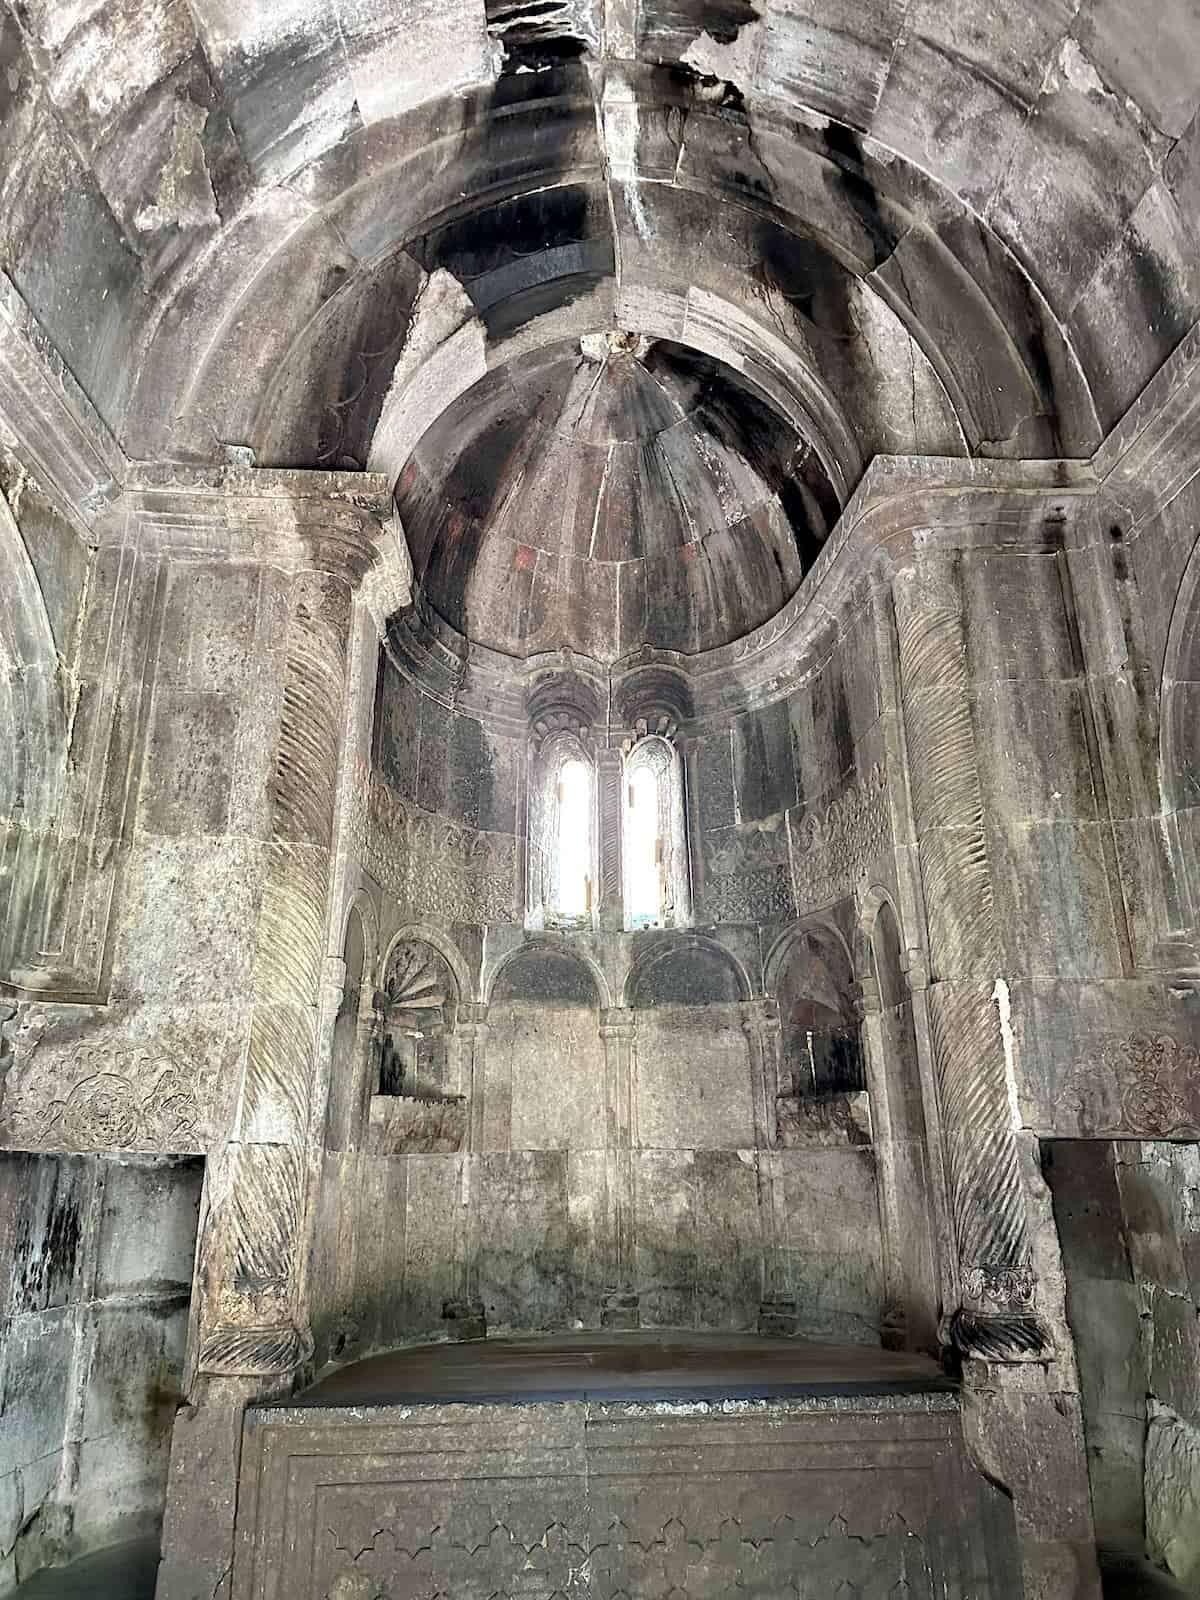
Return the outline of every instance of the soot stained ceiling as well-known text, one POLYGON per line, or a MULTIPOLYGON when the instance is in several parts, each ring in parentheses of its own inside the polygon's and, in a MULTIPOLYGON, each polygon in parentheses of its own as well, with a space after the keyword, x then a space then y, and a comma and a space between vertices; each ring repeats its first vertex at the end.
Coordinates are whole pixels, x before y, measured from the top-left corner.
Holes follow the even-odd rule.
POLYGON ((1200 314, 1200 75, 1197 0, 1158 0, 1151 13, 1104 0, 882 0, 296 0, 247 7, 241 0, 0 0, 0 266, 128 454, 209 463, 249 445, 260 464, 412 473, 402 492, 419 570, 445 616, 514 652, 585 640, 601 654, 649 640, 696 651, 749 626, 785 594, 875 453, 1087 458, 1200 314), (576 404, 571 381, 588 342, 628 332, 640 342, 626 382, 606 362, 566 480, 553 407, 576 404), (603 417, 645 412, 645 377, 668 374, 671 393, 699 382, 707 397, 678 428, 606 435, 603 417), (757 396, 770 449, 757 456, 721 408, 757 396), (454 430, 479 445, 472 483, 454 430))
POLYGON ((678 344, 617 331, 550 347, 490 374, 452 404, 424 434, 397 481, 397 502, 413 554, 415 576, 435 609, 466 636, 512 655, 565 646, 608 662, 645 643, 692 654, 731 641, 768 619, 794 592, 838 515, 838 498, 816 452, 791 423, 726 367, 678 344))

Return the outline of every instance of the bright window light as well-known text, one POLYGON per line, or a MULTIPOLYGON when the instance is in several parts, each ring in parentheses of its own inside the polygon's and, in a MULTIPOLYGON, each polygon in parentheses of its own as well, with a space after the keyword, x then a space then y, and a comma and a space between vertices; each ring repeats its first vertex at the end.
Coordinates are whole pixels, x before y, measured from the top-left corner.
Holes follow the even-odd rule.
POLYGON ((625 846, 627 853, 627 891, 630 901, 626 909, 629 925, 634 928, 658 924, 662 914, 662 883, 661 862, 663 843, 660 833, 659 777, 648 764, 637 765, 629 778, 625 846))
POLYGON ((560 768, 558 791, 558 904, 555 909, 564 917, 583 917, 590 911, 590 850, 591 772, 583 761, 568 760, 560 768))

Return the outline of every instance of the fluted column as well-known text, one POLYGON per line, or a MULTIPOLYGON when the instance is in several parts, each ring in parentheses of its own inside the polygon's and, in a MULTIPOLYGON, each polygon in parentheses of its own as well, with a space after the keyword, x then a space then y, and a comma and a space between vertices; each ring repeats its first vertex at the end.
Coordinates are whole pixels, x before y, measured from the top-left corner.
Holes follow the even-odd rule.
POLYGON ((606 1184, 610 1249, 609 1283, 602 1311, 603 1325, 611 1327, 637 1327, 639 1318, 636 1279, 636 1236, 633 1149, 635 1139, 633 1077, 634 1012, 625 1008, 611 1008, 601 1011, 600 1034, 604 1045, 606 1125, 605 1130, 606 1184))
POLYGON ((317 1044, 330 883, 334 805, 344 705, 351 599, 348 574, 307 570, 294 577, 287 629, 282 707, 272 788, 271 817, 257 925, 249 1045, 239 1089, 235 1125, 224 1155, 218 1199, 209 1214, 201 1250, 201 1373, 230 1376, 284 1376, 298 1368, 312 1350, 304 1293, 304 1219, 308 1132, 317 1044))
POLYGON ((962 1351, 1001 1360, 1027 1357, 1042 1350, 1043 1337, 1035 1312, 1035 1284, 1013 1118, 1005 990, 999 985, 1000 951, 970 699, 961 601, 949 558, 923 558, 898 573, 894 585, 905 735, 929 935, 931 972, 927 1003, 945 1146, 946 1165, 958 1258, 959 1304, 951 1323, 952 1338, 962 1351))

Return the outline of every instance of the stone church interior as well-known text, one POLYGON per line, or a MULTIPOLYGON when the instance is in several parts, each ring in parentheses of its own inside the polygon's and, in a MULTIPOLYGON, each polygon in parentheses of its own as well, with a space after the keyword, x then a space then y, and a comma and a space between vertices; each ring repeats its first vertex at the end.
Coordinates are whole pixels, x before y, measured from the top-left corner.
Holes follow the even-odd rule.
POLYGON ((0 0, 0 1592, 37 1600, 1075 1600, 1200 1593, 1200 2, 1190 0, 0 0))

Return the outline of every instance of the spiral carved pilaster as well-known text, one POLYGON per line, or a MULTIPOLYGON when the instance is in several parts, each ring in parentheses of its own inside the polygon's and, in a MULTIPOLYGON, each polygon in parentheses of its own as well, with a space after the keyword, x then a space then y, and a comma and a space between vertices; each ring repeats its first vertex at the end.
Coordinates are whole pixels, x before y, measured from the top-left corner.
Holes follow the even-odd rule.
POLYGON ((1033 1305, 1035 1289, 1000 1019, 991 991, 998 960, 998 942, 959 595, 949 572, 923 565, 897 575, 895 594, 904 719, 934 979, 928 991, 930 1029, 946 1148, 946 1165, 958 1252, 962 1302, 952 1321, 953 1339, 965 1352, 1001 1360, 1035 1353, 1043 1344, 1033 1305))
POLYGON ((273 782, 272 837, 266 853, 266 878, 258 921, 254 973, 254 1007, 227 1193, 207 1227, 205 1249, 218 1317, 201 1343, 200 1368, 208 1373, 283 1374, 303 1362, 310 1345, 299 1300, 305 1179, 305 1138, 315 1058, 349 612, 349 596, 327 577, 308 573, 298 581, 289 631, 280 729, 273 782))

